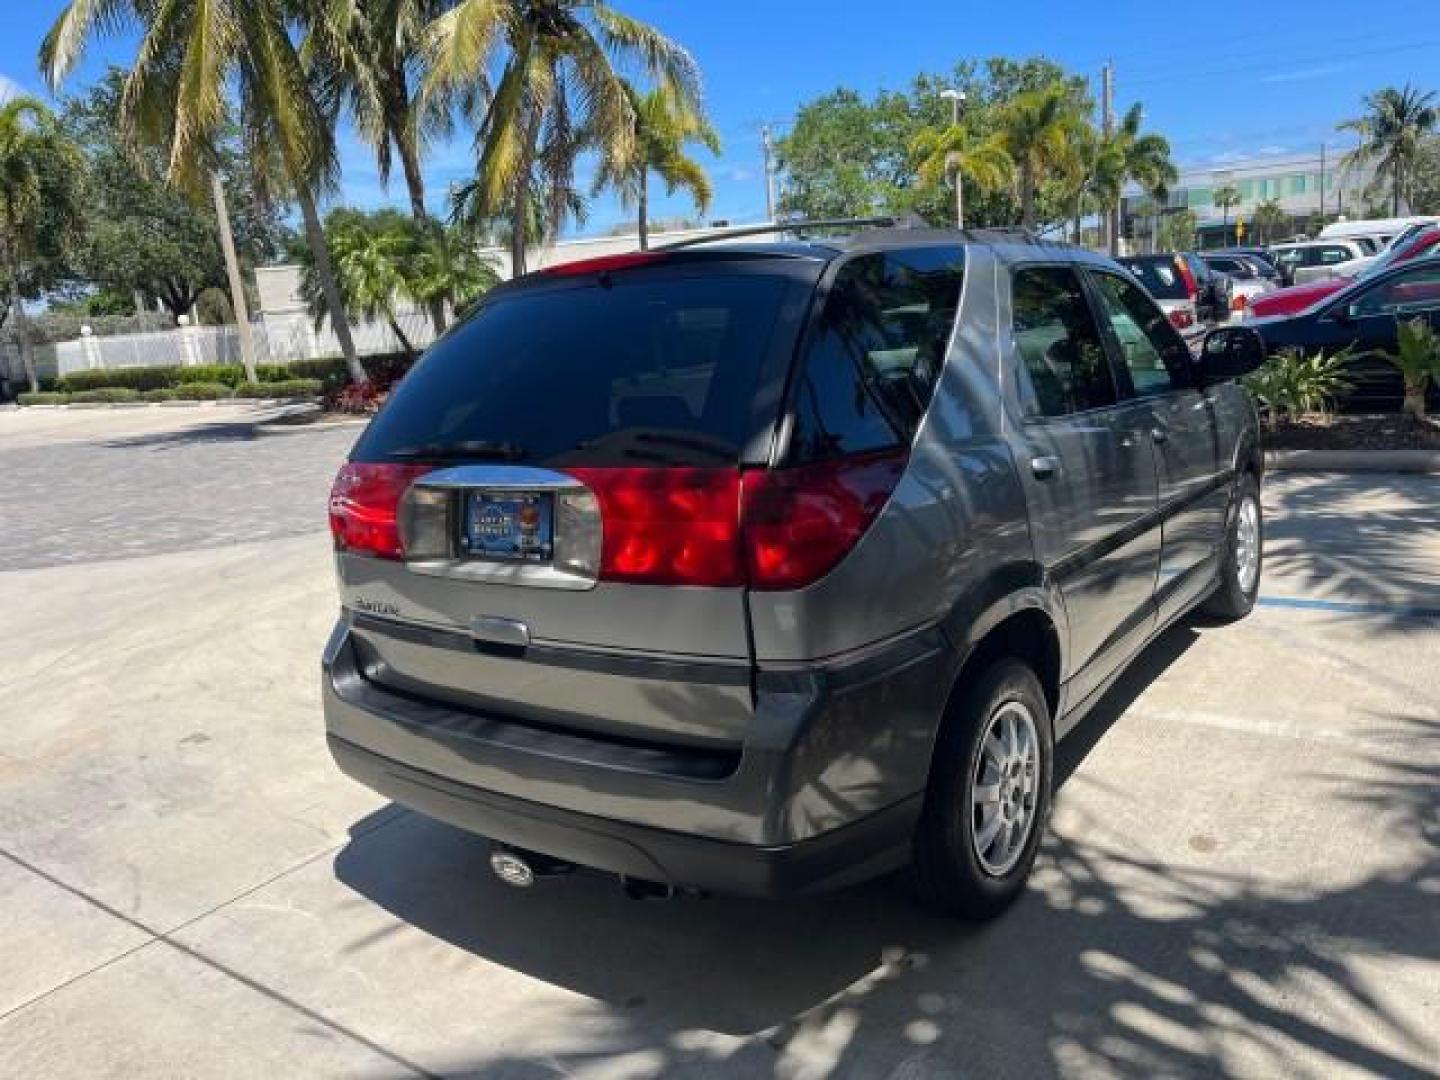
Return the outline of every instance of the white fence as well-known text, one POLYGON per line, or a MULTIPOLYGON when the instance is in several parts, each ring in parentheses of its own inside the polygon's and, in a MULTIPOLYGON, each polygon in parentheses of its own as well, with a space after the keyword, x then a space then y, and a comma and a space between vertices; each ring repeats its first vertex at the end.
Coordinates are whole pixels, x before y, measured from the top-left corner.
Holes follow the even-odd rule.
MULTIPOLYGON (((239 335, 235 325, 183 326, 160 331, 114 335, 84 335, 78 339, 34 346, 36 367, 39 378, 52 378, 80 371, 156 365, 173 366, 240 362, 239 335)), ((341 355, 340 345, 328 322, 318 331, 305 313, 267 314, 251 323, 258 363, 279 363, 341 355)), ((352 323, 351 328, 357 351, 361 356, 402 351, 404 346, 385 321, 352 323)), ((421 349, 436 337, 428 312, 412 309, 398 312, 396 322, 412 348, 421 349)), ((0 374, 19 385, 25 377, 18 342, 10 329, 0 333, 0 374)))

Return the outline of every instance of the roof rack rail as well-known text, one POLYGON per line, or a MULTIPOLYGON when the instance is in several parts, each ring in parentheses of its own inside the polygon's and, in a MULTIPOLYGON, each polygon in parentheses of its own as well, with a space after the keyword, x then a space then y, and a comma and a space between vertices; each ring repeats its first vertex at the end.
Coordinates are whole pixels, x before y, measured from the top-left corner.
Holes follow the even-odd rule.
POLYGON ((784 220, 761 225, 719 229, 705 235, 659 245, 651 249, 657 251, 677 250, 729 239, 760 235, 793 233, 798 237, 809 231, 832 228, 898 228, 915 227, 912 214, 903 217, 887 216, 802 220, 784 220))

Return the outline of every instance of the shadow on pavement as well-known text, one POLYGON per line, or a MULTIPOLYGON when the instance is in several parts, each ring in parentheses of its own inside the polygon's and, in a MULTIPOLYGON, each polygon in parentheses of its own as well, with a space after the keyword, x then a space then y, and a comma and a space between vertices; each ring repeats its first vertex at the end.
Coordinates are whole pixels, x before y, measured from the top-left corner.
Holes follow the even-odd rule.
MULTIPOLYGON (((1434 477, 1378 473, 1344 474, 1292 474, 1283 485, 1266 486, 1266 593, 1296 593, 1349 603, 1404 606, 1440 609, 1440 578, 1435 569, 1440 553, 1440 500, 1433 494, 1434 477)), ((1413 619, 1397 613, 1394 626, 1403 630, 1413 625, 1413 619)), ((1370 617, 1387 619, 1381 611, 1370 617)))
MULTIPOLYGON (((1432 1075, 1416 1063, 1440 1060, 1436 1034, 1386 1009, 1357 965, 1392 960, 1440 962, 1440 855, 1434 845, 1440 783, 1432 752, 1411 762, 1376 759, 1382 780, 1347 783, 1345 797, 1365 801, 1395 829, 1430 838, 1427 859, 1329 891, 1261 884, 1262 878, 1173 865, 1116 846, 1102 822, 1084 822, 1047 841, 1030 891, 1001 920, 981 927, 935 920, 916 908, 896 877, 833 895, 773 903, 717 899, 646 903, 624 900, 613 883, 585 876, 518 892, 494 882, 483 841, 413 814, 370 836, 355 836, 334 863, 339 880, 397 917, 482 959, 598 1001, 608 1019, 544 1060, 500 1055, 444 1070, 447 1076, 526 1077, 619 1065, 622 1056, 643 1053, 648 1075, 768 1074, 800 1064, 815 1075, 898 1076, 1053 1075, 1080 1072, 1141 1076, 1231 1072, 1297 1076, 1297 1047, 1338 1067, 1391 1077, 1432 1075), (1334 1022, 1320 1023, 1292 1005, 1292 990, 1318 987, 1334 1022), (1376 1048, 1377 1033, 1396 1051, 1376 1048)), ((1059 750, 1056 782, 1073 786, 1099 783, 1078 769, 1138 695, 1197 639, 1183 624, 1155 642, 1059 750)), ((1382 721, 1397 738, 1440 740, 1434 719, 1389 716, 1382 721)))

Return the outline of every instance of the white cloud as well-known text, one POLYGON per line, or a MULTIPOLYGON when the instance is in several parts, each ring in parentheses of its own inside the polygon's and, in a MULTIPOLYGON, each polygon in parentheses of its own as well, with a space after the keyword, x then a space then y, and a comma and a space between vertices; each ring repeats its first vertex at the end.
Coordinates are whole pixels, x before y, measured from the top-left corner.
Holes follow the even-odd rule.
POLYGON ((747 182, 754 179, 756 175, 754 171, 743 167, 737 167, 729 170, 728 177, 731 181, 739 183, 747 182))
POLYGON ((1267 84, 1274 84, 1306 81, 1353 69, 1356 65, 1349 61, 1316 66, 1292 69, 1273 73, 1262 77, 1260 81, 1267 84))

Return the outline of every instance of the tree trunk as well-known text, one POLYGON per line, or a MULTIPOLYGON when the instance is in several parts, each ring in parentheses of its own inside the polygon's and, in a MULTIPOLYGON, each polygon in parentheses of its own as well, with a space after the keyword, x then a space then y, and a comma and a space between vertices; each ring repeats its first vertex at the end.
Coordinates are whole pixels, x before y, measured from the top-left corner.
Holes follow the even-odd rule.
POLYGON ((526 240, 528 213, 527 185, 522 181, 517 187, 513 200, 510 242, 511 250, 512 278, 522 276, 527 271, 526 252, 526 240))
MULTIPOLYGON (((412 218, 425 225, 431 221, 426 205, 424 179, 417 149, 406 124, 405 112, 408 107, 408 91, 403 70, 392 74, 392 93, 391 114, 388 121, 391 139, 399 155, 410 201, 412 218)), ((436 337, 443 333, 446 323, 443 299, 436 298, 428 302, 427 307, 436 337)))
POLYGON ((413 357, 416 350, 400 326, 393 312, 386 310, 386 317, 389 327, 406 353, 413 357))
POLYGON ((346 313, 313 196, 302 183, 296 183, 297 197, 301 207, 306 235, 315 263, 316 273, 320 280, 328 314, 340 345, 351 380, 357 384, 366 384, 370 380, 357 355, 346 313))
POLYGON ((1426 380, 1407 380, 1405 384, 1405 394, 1402 409, 1403 414, 1417 421, 1423 421, 1426 414, 1426 380))
POLYGON ((1022 209, 1022 227, 1028 230, 1033 229, 1034 225, 1035 180, 1033 168, 1027 164, 1022 168, 1021 181, 1022 209))
POLYGON ((8 243, 4 245, 10 286, 8 298, 14 319, 14 332, 19 341, 23 370, 31 393, 39 392, 40 388, 35 366, 33 344, 30 337, 28 322, 20 292, 20 270, 18 258, 12 245, 8 243))
POLYGON ((637 200, 638 218, 638 237, 640 251, 648 250, 649 246, 648 211, 648 168, 642 164, 639 173, 639 183, 637 200))

